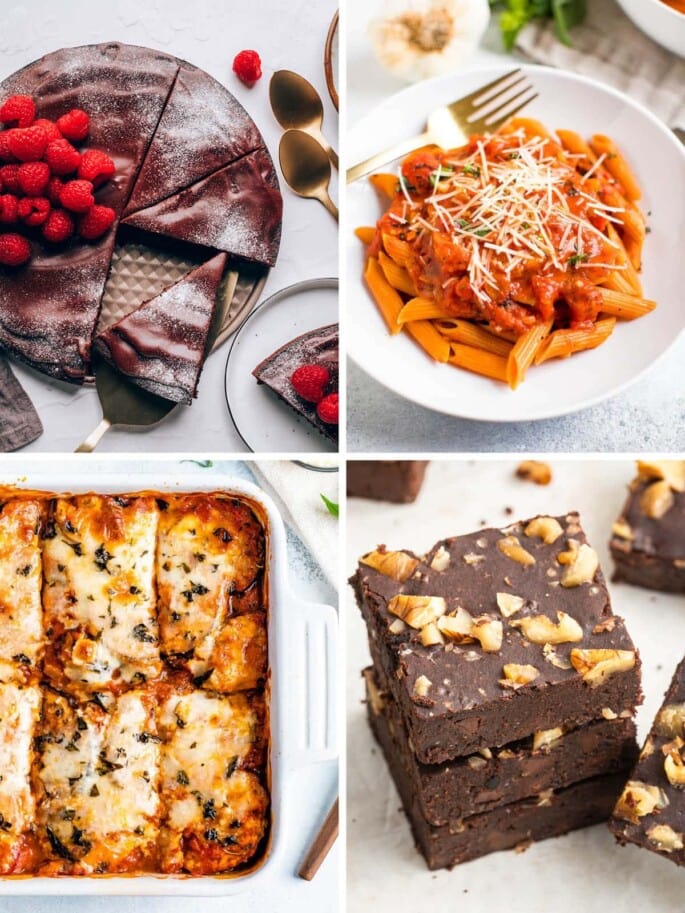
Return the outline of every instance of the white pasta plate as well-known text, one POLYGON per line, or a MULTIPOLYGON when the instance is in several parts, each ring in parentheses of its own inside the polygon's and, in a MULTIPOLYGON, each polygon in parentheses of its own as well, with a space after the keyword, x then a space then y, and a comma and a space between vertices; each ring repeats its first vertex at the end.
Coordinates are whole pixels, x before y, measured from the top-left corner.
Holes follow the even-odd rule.
MULTIPOLYGON (((538 119, 550 130, 569 128, 587 138, 598 132, 613 138, 643 188, 641 206, 647 215, 648 231, 643 252, 642 283, 645 297, 657 301, 656 310, 634 321, 618 321, 612 336, 600 347, 530 368, 525 381, 514 391, 496 381, 451 366, 434 363, 406 333, 390 336, 363 280, 365 248, 352 232, 356 226, 374 225, 383 210, 377 193, 365 177, 347 187, 346 213, 348 353, 359 366, 381 384, 406 399, 439 412, 465 418, 504 422, 544 419, 582 410, 620 392, 655 367, 685 328, 685 308, 682 303, 685 275, 682 239, 685 235, 685 150, 672 132, 646 109, 619 92, 592 79, 544 67, 528 66, 521 67, 539 95, 522 114, 538 119)), ((352 164, 424 130, 428 114, 438 107, 468 94, 513 68, 511 66, 477 68, 415 85, 389 98, 352 128, 348 140, 348 162, 352 164)), ((397 170, 398 161, 380 170, 397 170)))

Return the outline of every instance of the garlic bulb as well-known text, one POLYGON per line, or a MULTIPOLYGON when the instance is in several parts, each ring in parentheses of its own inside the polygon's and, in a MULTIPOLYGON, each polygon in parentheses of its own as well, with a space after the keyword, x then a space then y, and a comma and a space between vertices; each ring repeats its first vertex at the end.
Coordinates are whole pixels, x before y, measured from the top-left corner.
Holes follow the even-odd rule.
POLYGON ((374 51, 381 65, 395 75, 409 82, 416 82, 435 76, 454 72, 466 64, 474 52, 487 27, 490 15, 489 0, 386 0, 386 15, 370 22, 369 32, 374 51))

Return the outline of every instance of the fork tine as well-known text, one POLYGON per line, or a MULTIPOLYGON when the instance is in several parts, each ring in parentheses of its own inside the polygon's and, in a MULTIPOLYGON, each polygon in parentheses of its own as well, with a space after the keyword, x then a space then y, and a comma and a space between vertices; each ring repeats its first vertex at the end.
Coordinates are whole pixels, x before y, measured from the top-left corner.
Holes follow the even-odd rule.
MULTIPOLYGON (((519 112, 538 97, 538 93, 536 92, 524 100, 516 107, 502 114, 494 120, 487 119, 487 126, 490 131, 497 129, 519 112)), ((515 99, 511 99, 513 102, 515 99)))
POLYGON ((474 105, 479 100, 485 100, 484 96, 488 95, 493 90, 498 88, 515 75, 521 73, 521 68, 517 68, 509 72, 503 76, 479 88, 473 92, 459 99, 457 103, 461 106, 470 103, 474 105))
POLYGON ((471 113, 467 119, 470 120, 479 117, 484 120, 489 114, 496 113, 504 107, 508 102, 516 99, 525 91, 532 88, 525 76, 521 76, 521 78, 506 86, 494 95, 481 104, 473 106, 471 113), (518 94, 512 94, 519 90, 518 94))

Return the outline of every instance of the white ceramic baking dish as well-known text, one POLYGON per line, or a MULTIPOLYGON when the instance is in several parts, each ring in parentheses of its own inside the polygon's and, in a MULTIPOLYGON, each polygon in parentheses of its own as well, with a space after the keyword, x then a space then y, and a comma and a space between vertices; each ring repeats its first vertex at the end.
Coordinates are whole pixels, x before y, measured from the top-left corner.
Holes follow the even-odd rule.
POLYGON ((336 672, 337 616, 332 606, 303 602, 289 587, 285 529, 275 503, 258 487, 241 479, 201 472, 174 472, 174 464, 159 461, 159 473, 117 473, 114 469, 106 474, 90 474, 85 466, 72 464, 65 470, 27 472, 22 468, 13 471, 8 460, 0 470, 0 485, 60 493, 85 493, 120 494, 144 491, 179 492, 227 491, 250 499, 263 509, 268 545, 270 712, 271 828, 269 842, 261 859, 252 870, 238 875, 192 877, 155 875, 42 878, 33 876, 0 878, 0 895, 158 895, 227 896, 254 887, 275 867, 281 851, 297 823, 297 812, 287 801, 289 777, 299 766, 336 759, 336 672))

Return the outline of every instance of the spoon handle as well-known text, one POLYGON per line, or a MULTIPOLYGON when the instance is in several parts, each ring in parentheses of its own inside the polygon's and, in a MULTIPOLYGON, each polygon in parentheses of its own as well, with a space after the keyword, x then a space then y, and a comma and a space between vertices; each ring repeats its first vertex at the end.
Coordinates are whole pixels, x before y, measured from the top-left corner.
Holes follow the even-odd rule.
POLYGON ((339 214, 338 209, 332 200, 328 192, 324 190, 317 198, 334 218, 335 218, 336 222, 339 221, 339 214))
POLYGON ((339 170, 339 159, 337 154, 325 137, 320 129, 316 129, 312 134, 326 152, 333 167, 337 170, 339 170))
POLYGON ((103 418, 99 425, 91 433, 76 449, 74 452, 89 453, 94 451, 97 445, 107 430, 111 427, 111 423, 107 418, 103 418))

